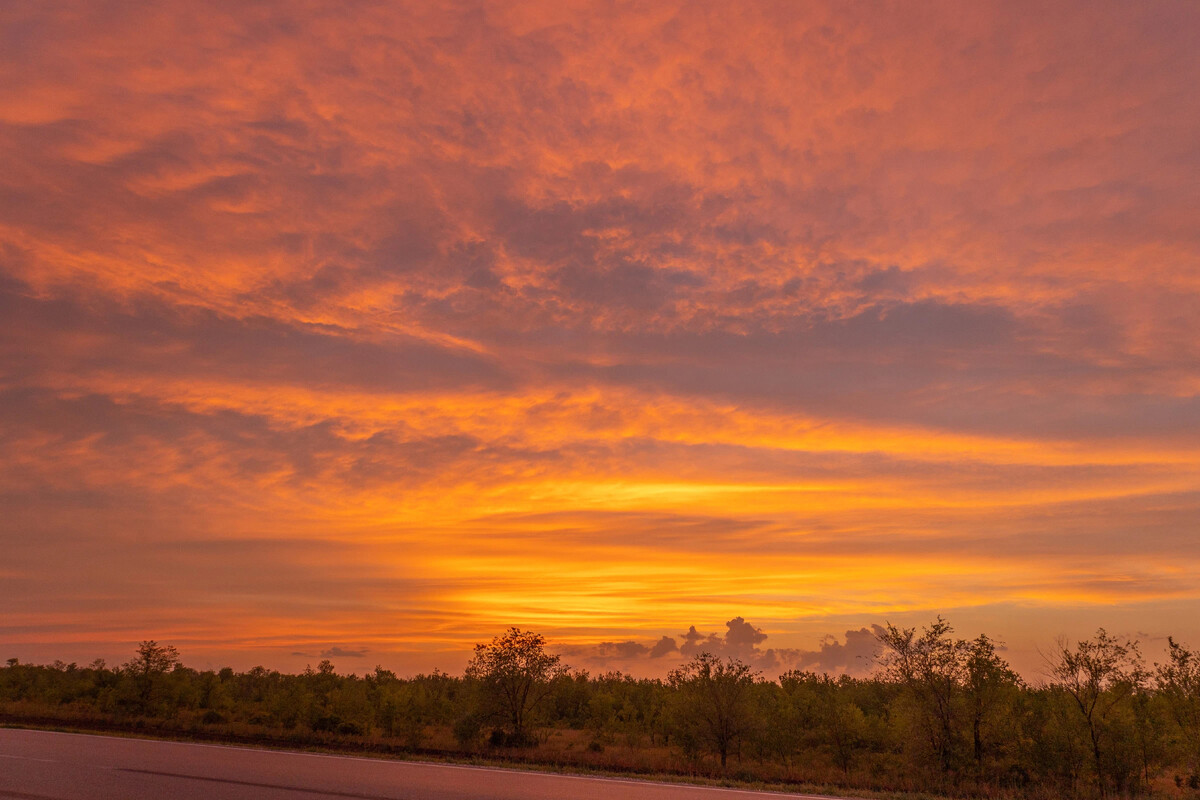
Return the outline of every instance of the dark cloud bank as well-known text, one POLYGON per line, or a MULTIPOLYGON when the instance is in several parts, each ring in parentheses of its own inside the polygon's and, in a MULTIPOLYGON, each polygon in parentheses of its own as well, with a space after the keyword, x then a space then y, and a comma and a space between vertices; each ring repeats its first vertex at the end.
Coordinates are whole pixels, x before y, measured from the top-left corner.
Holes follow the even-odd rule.
POLYGON ((724 632, 703 633, 693 625, 685 632, 676 636, 663 635, 658 641, 649 643, 631 640, 561 648, 562 655, 575 667, 601 670, 614 668, 640 672, 647 662, 686 659, 706 652, 724 658, 738 658, 771 677, 792 669, 834 674, 867 675, 874 668, 879 650, 877 635, 884 630, 879 625, 846 631, 841 639, 828 634, 814 650, 766 647, 767 633, 739 616, 728 621, 724 632))

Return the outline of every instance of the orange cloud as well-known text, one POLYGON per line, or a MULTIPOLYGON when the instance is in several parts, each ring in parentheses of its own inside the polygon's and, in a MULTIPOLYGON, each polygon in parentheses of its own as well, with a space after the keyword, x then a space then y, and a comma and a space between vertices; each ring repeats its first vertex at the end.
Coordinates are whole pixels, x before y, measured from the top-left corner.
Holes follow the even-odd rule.
POLYGON ((1193 525, 1200 507, 1200 361, 1196 63, 1189 38, 1200 12, 1185 4, 872 8, 835 4, 686 5, 310 3, 99 9, 85 3, 0 9, 0 445, 2 647, 87 660, 147 637, 176 641, 210 657, 291 665, 303 653, 364 651, 401 669, 458 663, 471 644, 512 623, 542 628, 581 653, 633 654, 694 625, 709 631, 741 616, 762 627, 776 649, 842 658, 823 635, 947 611, 1014 631, 1102 624, 1113 609, 1155 608, 1153 622, 1186 638, 1200 595, 1186 578, 1200 563, 1193 525))

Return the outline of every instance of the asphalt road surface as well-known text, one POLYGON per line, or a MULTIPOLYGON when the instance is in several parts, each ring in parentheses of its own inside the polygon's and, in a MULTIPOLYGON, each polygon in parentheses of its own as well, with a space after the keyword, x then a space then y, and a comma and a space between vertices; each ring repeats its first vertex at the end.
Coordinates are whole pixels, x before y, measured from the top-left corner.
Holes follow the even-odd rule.
POLYGON ((784 798, 817 800, 816 796, 760 792, 486 768, 297 753, 235 747, 9 729, 0 729, 0 798, 23 800, 316 800, 320 798, 350 798, 358 800, 771 800, 784 798))

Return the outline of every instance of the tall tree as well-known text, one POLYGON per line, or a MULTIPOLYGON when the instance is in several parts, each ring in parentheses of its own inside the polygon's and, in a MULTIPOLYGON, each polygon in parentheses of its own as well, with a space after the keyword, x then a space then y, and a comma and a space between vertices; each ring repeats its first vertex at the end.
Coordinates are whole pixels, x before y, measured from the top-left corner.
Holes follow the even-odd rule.
POLYGON ((1122 707, 1145 682, 1146 676, 1137 641, 1119 640, 1100 627, 1094 639, 1079 641, 1073 649, 1064 641, 1059 642, 1049 664, 1053 687, 1069 696, 1087 732, 1092 754, 1097 788, 1102 796, 1123 789, 1124 773, 1112 759, 1118 745, 1126 744, 1123 730, 1119 730, 1122 707))
POLYGON ((155 640, 145 640, 138 645, 136 658, 127 664, 126 668, 138 675, 150 675, 168 672, 180 663, 180 657, 177 649, 171 645, 159 645, 155 640))
POLYGON ((797 722, 829 750, 832 760, 848 776, 867 724, 862 709, 852 700, 852 690, 856 683, 854 679, 844 675, 838 678, 801 670, 794 670, 781 674, 779 681, 783 693, 800 713, 797 722))
POLYGON ((731 658, 724 660, 705 651, 669 674, 668 684, 677 694, 682 721, 696 732, 718 755, 723 769, 726 765, 731 748, 747 733, 751 723, 750 704, 750 692, 758 673, 739 659, 731 658))
POLYGON ((504 719, 510 730, 510 742, 523 745, 530 743, 529 728, 531 714, 549 693, 553 680, 566 671, 566 667, 560 664, 560 657, 546 652, 546 641, 542 635, 512 627, 504 634, 485 644, 477 644, 466 672, 467 677, 479 680, 495 712, 504 719))
POLYGON ((180 657, 177 649, 170 645, 159 645, 155 640, 145 640, 138 645, 136 657, 122 666, 124 670, 136 678, 141 706, 145 711, 149 706, 154 688, 160 677, 180 664, 180 657))
POLYGON ((993 719, 1004 706, 1004 702, 1021 684, 1021 679, 996 651, 996 643, 987 636, 982 634, 967 644, 965 653, 964 688, 971 720, 973 755, 977 767, 982 765, 987 746, 986 733, 993 719))
POLYGON ((878 638, 885 650, 882 661, 884 677, 906 687, 915 706, 918 724, 944 773, 949 773, 954 765, 958 730, 957 722, 960 700, 967 673, 968 644, 952 637, 953 628, 940 616, 918 636, 913 628, 901 629, 889 623, 878 638))
POLYGON ((1200 654, 1168 637, 1168 663, 1156 665, 1156 684, 1180 733, 1186 762, 1190 770, 1192 783, 1200 783, 1200 654))

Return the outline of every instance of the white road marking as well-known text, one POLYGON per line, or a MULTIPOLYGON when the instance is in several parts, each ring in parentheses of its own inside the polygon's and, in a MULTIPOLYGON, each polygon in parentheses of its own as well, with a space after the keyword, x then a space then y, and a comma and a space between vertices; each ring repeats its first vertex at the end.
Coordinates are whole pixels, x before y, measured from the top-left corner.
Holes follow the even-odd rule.
POLYGON ((58 763, 58 760, 17 755, 0 754, 0 758, 4 758, 36 761, 48 763, 58 763))

